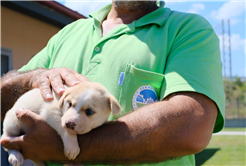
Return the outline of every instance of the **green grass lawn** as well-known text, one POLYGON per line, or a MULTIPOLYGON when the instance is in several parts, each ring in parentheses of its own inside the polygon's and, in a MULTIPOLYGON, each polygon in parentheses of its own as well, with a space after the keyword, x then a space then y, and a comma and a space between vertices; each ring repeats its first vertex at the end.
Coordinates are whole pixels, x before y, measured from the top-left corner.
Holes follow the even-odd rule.
POLYGON ((246 128, 225 128, 221 131, 246 131, 246 128))
MULTIPOLYGON (((220 166, 220 165, 224 166, 228 165, 235 166, 245 166, 246 164, 246 136, 223 135, 213 135, 211 140, 209 144, 206 149, 196 155, 196 162, 197 166, 220 166)), ((226 128, 222 131, 245 131, 245 128, 226 128)))

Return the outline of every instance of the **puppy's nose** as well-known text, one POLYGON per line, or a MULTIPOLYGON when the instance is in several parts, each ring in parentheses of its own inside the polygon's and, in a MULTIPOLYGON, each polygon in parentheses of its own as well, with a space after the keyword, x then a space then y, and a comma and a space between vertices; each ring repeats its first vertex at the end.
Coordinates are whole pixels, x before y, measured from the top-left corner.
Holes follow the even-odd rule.
POLYGON ((76 126, 74 122, 67 122, 66 125, 67 128, 74 130, 75 125, 76 126))

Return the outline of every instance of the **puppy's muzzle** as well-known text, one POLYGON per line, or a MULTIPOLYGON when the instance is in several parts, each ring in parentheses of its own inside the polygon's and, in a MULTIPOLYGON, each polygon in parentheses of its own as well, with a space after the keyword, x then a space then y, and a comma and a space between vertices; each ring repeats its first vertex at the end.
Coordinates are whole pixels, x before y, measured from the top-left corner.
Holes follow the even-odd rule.
POLYGON ((66 127, 70 129, 74 130, 75 126, 76 126, 74 122, 66 122, 66 127))

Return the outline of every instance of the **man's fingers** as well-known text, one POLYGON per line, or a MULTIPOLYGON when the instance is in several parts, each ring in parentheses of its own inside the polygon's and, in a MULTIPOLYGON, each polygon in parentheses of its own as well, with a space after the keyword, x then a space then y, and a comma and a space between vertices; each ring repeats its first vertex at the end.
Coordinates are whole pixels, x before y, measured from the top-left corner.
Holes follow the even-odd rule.
POLYGON ((80 82, 90 82, 90 80, 86 77, 80 74, 79 75, 76 71, 75 75, 80 82))
POLYGON ((80 83, 81 82, 88 82, 89 80, 84 76, 71 69, 67 68, 56 68, 54 69, 50 69, 39 73, 35 78, 32 84, 33 87, 35 88, 39 88, 41 92, 42 96, 46 101, 50 101, 54 99, 51 88, 51 86, 55 93, 61 96, 65 91, 65 89, 64 84, 70 87, 71 87, 80 83))
POLYGON ((64 81, 64 83, 70 87, 76 85, 80 83, 80 82, 76 76, 75 77, 75 73, 74 71, 70 69, 68 69, 64 70, 61 74, 61 75, 64 81))
POLYGON ((69 68, 70 72, 72 72, 74 76, 75 76, 77 81, 73 82, 76 83, 74 85, 78 84, 80 82, 90 82, 90 80, 86 77, 84 75, 80 74, 77 72, 70 69, 69 68))
POLYGON ((46 101, 50 101, 53 100, 53 97, 50 86, 52 85, 50 85, 50 81, 46 76, 42 76, 39 80, 38 84, 38 88, 39 88, 43 97, 46 101))
POLYGON ((20 108, 16 110, 16 115, 19 120, 25 123, 30 126, 30 127, 35 125, 38 122, 36 121, 40 121, 42 118, 41 116, 29 110, 20 108))
POLYGON ((63 84, 63 79, 61 75, 57 72, 53 72, 55 73, 51 73, 49 76, 50 83, 52 87, 56 94, 61 95, 65 92, 65 88, 63 84))
POLYGON ((23 142, 24 138, 23 134, 22 136, 16 137, 2 137, 0 141, 0 142, 2 145, 3 146, 6 148, 11 150, 12 149, 17 149, 15 150, 21 149, 20 145, 18 144, 21 142, 23 142))

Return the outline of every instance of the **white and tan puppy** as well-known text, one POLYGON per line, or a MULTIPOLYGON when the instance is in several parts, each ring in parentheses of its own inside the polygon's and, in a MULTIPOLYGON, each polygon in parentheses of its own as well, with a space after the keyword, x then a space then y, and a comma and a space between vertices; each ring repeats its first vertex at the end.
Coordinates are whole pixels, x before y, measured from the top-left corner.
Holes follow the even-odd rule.
MULTIPOLYGON (((64 145, 64 153, 67 158, 71 160, 75 159, 78 154, 79 154, 80 150, 77 140, 77 134, 84 134, 101 125, 107 121, 107 119, 111 112, 116 116, 120 111, 120 106, 115 98, 109 93, 105 87, 98 83, 88 82, 84 83, 81 83, 73 87, 67 89, 61 97, 53 93, 54 97, 54 101, 48 102, 44 101, 42 97, 39 89, 34 89, 29 91, 20 97, 15 104, 6 114, 3 125, 3 137, 8 136, 19 136, 22 131, 27 131, 29 127, 17 119, 15 112, 18 108, 23 108, 28 109, 42 116, 45 121, 53 128, 54 128, 61 137, 64 145)), ((16 150, 9 150, 9 162, 14 166, 18 166, 22 164, 24 159, 20 151, 16 150)), ((33 161, 35 166, 44 165, 43 161, 33 161)))

